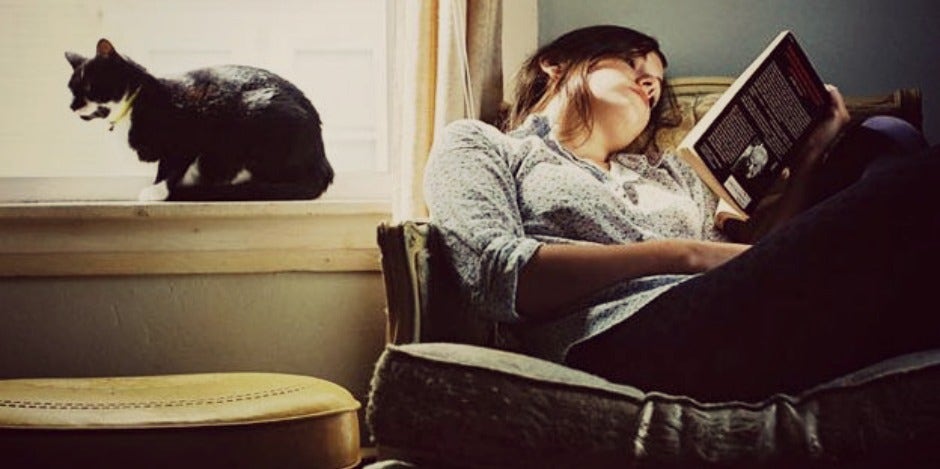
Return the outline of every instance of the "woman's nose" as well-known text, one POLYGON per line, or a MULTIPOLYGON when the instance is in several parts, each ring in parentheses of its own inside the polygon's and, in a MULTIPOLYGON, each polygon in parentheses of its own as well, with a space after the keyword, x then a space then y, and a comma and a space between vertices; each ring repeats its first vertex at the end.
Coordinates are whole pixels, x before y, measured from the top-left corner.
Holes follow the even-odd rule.
POLYGON ((638 83, 649 97, 652 98, 655 94, 657 81, 653 78, 648 76, 638 78, 638 83))

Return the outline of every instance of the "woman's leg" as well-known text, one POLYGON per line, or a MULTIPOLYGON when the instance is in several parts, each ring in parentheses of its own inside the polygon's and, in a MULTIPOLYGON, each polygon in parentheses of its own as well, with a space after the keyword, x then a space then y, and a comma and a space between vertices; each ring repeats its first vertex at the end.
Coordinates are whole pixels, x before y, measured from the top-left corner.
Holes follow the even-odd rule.
POLYGON ((931 157, 881 158, 873 162, 857 182, 805 212, 737 258, 720 267, 688 281, 663 294, 625 322, 571 349, 568 360, 571 365, 642 389, 684 394, 708 400, 742 399, 757 400, 777 392, 798 392, 883 359, 918 350, 940 347, 940 315, 934 279, 940 262, 940 147, 927 150, 931 157))
POLYGON ((919 152, 927 148, 927 142, 919 131, 907 121, 891 116, 874 116, 855 125, 847 131, 845 136, 831 152, 818 172, 815 182, 816 203, 844 189, 858 180, 866 169, 875 159, 886 158, 905 157, 919 152))

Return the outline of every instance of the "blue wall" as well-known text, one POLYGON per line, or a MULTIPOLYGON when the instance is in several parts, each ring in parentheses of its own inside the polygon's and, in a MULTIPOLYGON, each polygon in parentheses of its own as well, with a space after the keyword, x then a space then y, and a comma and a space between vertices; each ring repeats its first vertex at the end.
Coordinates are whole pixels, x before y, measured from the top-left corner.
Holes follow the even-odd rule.
POLYGON ((539 0, 539 40, 542 44, 571 29, 588 25, 610 23, 633 27, 658 38, 670 62, 669 75, 737 75, 781 29, 792 29, 802 43, 825 81, 836 85, 846 95, 872 95, 903 87, 920 87, 924 97, 924 129, 930 143, 940 143, 940 2, 932 0, 539 0))

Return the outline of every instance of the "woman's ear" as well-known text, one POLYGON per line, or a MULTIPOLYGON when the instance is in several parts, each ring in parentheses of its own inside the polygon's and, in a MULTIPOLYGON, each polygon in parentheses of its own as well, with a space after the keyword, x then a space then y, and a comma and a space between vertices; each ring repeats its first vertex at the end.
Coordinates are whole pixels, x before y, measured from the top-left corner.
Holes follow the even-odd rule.
POLYGON ((560 74, 560 65, 551 63, 544 59, 539 62, 540 69, 552 79, 557 79, 560 74))

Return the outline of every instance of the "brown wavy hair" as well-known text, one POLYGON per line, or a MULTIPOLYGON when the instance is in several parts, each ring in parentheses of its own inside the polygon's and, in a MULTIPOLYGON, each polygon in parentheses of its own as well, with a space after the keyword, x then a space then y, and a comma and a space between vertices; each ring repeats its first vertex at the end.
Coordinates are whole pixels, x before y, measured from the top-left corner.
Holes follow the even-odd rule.
MULTIPOLYGON (((567 93, 568 103, 564 122, 568 123, 565 128, 559 129, 559 138, 564 141, 584 131, 590 132, 592 128, 590 92, 587 86, 587 75, 594 65, 602 59, 613 57, 642 57, 652 52, 657 54, 665 67, 668 63, 656 39, 629 28, 611 25, 601 25, 578 29, 567 33, 540 48, 526 60, 515 78, 515 99, 510 108, 504 131, 519 127, 529 115, 542 111, 552 98, 562 92, 567 93), (542 64, 557 66, 558 78, 553 80, 542 68, 542 64)), ((655 133, 660 128, 677 126, 681 121, 675 96, 664 79, 660 99, 651 110, 650 122, 637 139, 625 150, 635 152, 658 152, 654 142, 655 133)))

